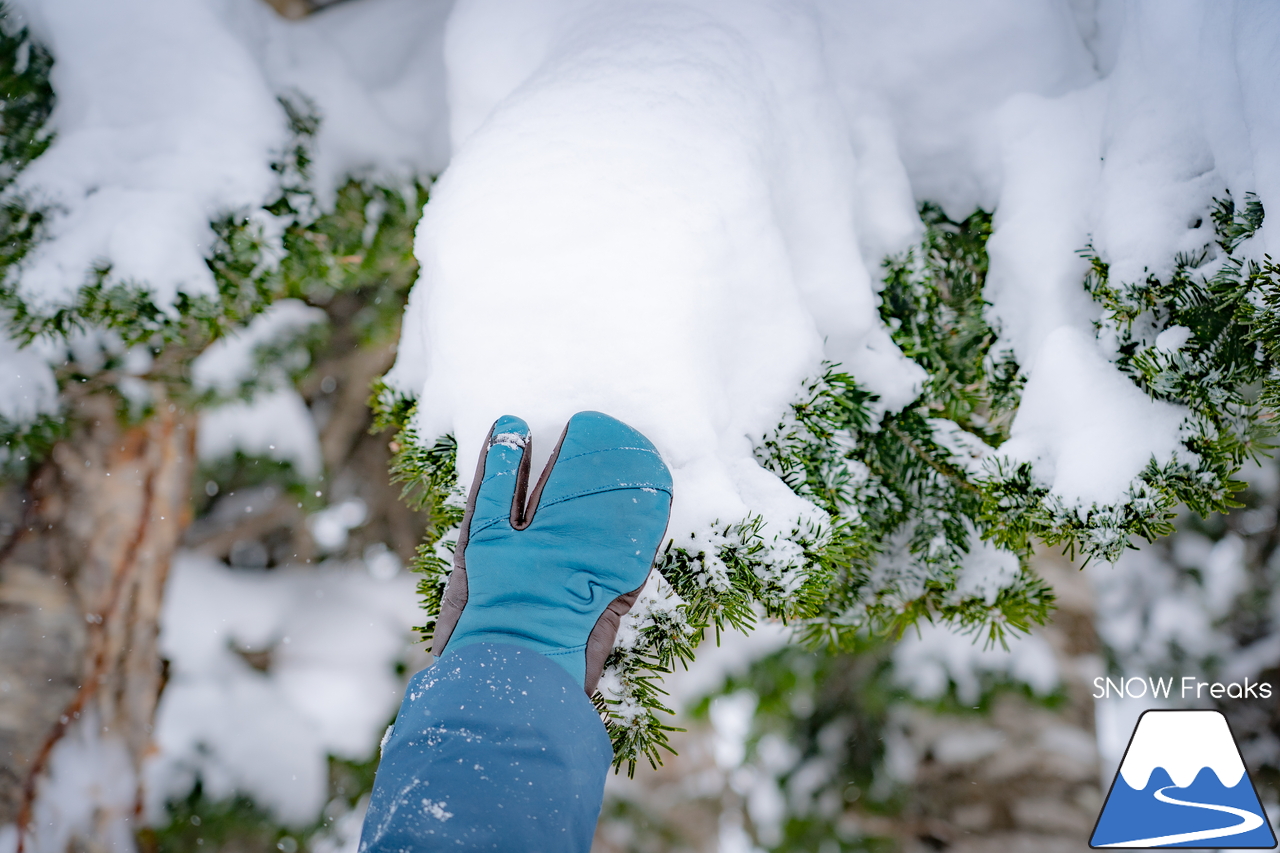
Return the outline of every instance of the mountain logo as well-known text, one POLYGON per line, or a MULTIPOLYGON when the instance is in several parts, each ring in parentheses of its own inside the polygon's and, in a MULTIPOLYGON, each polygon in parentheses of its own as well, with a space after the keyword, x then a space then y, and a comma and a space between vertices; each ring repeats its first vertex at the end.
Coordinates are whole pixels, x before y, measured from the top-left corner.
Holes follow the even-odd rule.
POLYGON ((1278 845, 1225 717, 1216 710, 1148 710, 1140 717, 1092 834, 1091 849, 1180 847, 1191 848, 1273 849, 1278 845))

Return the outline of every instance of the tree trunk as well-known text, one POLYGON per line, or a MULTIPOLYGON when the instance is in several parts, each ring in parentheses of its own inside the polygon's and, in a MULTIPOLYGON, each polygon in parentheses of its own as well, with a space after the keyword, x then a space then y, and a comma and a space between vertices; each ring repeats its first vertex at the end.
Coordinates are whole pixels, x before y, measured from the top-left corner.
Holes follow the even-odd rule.
POLYGON ((138 425, 122 426, 115 397, 89 394, 71 403, 73 434, 57 444, 10 506, 22 512, 0 561, 0 823, 17 822, 27 835, 44 831, 46 810, 60 836, 73 833, 57 846, 91 850, 111 836, 131 835, 139 802, 139 768, 150 746, 151 723, 164 678, 157 646, 159 616, 167 570, 188 517, 194 461, 195 417, 169 402, 162 386, 152 385, 155 413, 138 425), (83 773, 92 764, 75 753, 85 750, 117 756, 128 766, 123 780, 118 765, 107 772, 101 759, 92 763, 115 777, 85 784, 59 768, 83 773), (94 797, 89 824, 71 819, 69 797, 94 797))

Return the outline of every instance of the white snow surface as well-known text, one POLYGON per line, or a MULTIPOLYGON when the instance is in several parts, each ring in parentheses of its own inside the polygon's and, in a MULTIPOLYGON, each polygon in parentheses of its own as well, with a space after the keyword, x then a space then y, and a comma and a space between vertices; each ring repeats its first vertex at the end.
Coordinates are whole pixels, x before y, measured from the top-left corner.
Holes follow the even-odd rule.
POLYGON ((137 779, 125 742, 104 729, 96 712, 90 709, 67 730, 51 751, 46 775, 42 778, 34 804, 31 826, 35 829, 26 837, 24 849, 37 853, 62 853, 75 845, 71 840, 91 838, 107 850, 134 851, 136 825, 132 824, 137 793, 137 779))
MULTIPOLYGON (((1087 266, 1077 252, 1092 241, 1120 282, 1168 270, 1175 253, 1209 241, 1208 204, 1226 191, 1280 200, 1280 10, 1265 4, 986 1, 974 4, 792 0, 647 2, 460 0, 447 26, 444 49, 454 154, 419 225, 417 252, 423 268, 408 307, 392 384, 419 397, 423 440, 454 432, 465 471, 495 417, 521 415, 547 446, 572 412, 592 408, 618 416, 651 437, 672 467, 676 483, 673 532, 758 513, 783 527, 805 513, 802 505, 752 458, 751 441, 773 426, 823 359, 840 362, 893 408, 912 400, 922 374, 896 351, 875 314, 878 264, 919 236, 916 202, 931 198, 958 218, 979 205, 996 210, 988 294, 991 318, 1031 378, 1006 453, 1033 462, 1037 477, 1070 504, 1117 501, 1152 457, 1164 462, 1177 449, 1182 409, 1151 402, 1110 364, 1111 353, 1092 334, 1099 311, 1080 287, 1087 266)), ((1269 223, 1247 252, 1277 251, 1280 229, 1269 223)))
MULTIPOLYGON (((322 202, 347 173, 393 178, 447 168, 418 232, 422 277, 412 296, 392 383, 422 397, 422 437, 457 434, 464 468, 493 419, 506 411, 527 418, 547 445, 574 410, 599 408, 634 424, 656 442, 676 472, 675 527, 693 530, 758 512, 785 528, 807 509, 754 461, 750 443, 778 421, 800 385, 826 359, 844 364, 891 409, 912 400, 923 374, 896 351, 875 312, 879 262, 920 235, 915 203, 932 198, 958 217, 980 205, 997 211, 988 290, 992 319, 1031 377, 1009 452, 1035 462, 1037 476, 1068 502, 1115 501, 1150 458, 1167 459, 1176 446, 1177 408, 1141 404, 1091 335, 1097 308, 1082 294, 1079 249, 1092 241, 1119 281, 1167 270, 1175 254, 1208 241, 1207 204, 1225 191, 1280 199, 1280 11, 1273 4, 1038 0, 871 2, 867 0, 647 0, 621 5, 592 0, 355 1, 288 23, 257 0, 17 0, 24 18, 55 53, 55 145, 21 177, 21 189, 57 207, 50 234, 21 271, 21 292, 37 306, 67 302, 95 264, 110 264, 112 280, 145 282, 166 306, 177 292, 209 292, 210 219, 227 210, 253 211, 279 188, 269 165, 287 141, 278 95, 310 97, 324 117, 313 166, 322 202), (1077 392, 1064 429, 1058 379, 1077 392)), ((1280 229, 1268 224, 1245 252, 1280 252, 1280 229)), ((20 381, 0 409, 25 412, 20 381)))
POLYGON ((329 754, 358 761, 368 758, 401 699, 404 684, 392 670, 397 659, 420 660, 423 654, 408 648, 409 629, 421 619, 408 574, 378 580, 358 564, 285 567, 268 572, 232 569, 211 558, 185 552, 175 561, 167 587, 160 638, 162 652, 171 662, 171 675, 158 709, 154 736, 159 751, 145 769, 148 815, 153 821, 162 817, 165 797, 186 795, 198 775, 206 793, 215 800, 244 792, 287 824, 308 825, 325 805, 329 754), (251 666, 241 651, 270 653, 265 672, 251 666))
POLYGON ((322 473, 323 465, 320 443, 314 419, 301 395, 293 387, 284 387, 259 393, 249 402, 234 402, 203 411, 200 416, 200 426, 197 436, 197 456, 203 462, 213 462, 240 451, 249 456, 261 456, 292 463, 296 471, 306 479, 314 479, 322 473))
POLYGON ((1143 790, 1156 767, 1164 767, 1176 787, 1188 787, 1202 768, 1211 768, 1225 787, 1233 787, 1242 779, 1246 771, 1224 716, 1219 711, 1199 710, 1152 710, 1143 715, 1135 730, 1120 769, 1126 783, 1136 790, 1143 790))
POLYGON ((943 697, 953 684, 958 700, 965 704, 978 701, 982 695, 984 675, 1004 678, 1028 685, 1037 695, 1048 695, 1060 685, 1061 675, 1052 648, 1044 637, 1036 633, 1009 637, 1007 649, 997 645, 984 645, 979 638, 961 635, 946 625, 930 623, 919 625, 898 643, 893 652, 895 681, 919 698, 933 700, 943 697))
POLYGON ((259 0, 236 0, 227 3, 228 21, 258 61, 273 91, 287 95, 299 93, 311 99, 319 109, 323 124, 313 153, 316 188, 323 201, 348 175, 367 176, 393 183, 414 175, 438 174, 448 162, 449 148, 443 48, 444 27, 453 0, 354 0, 297 21, 283 21, 259 0))
POLYGON ((211 293, 214 280, 202 260, 212 242, 209 218, 226 209, 267 202, 274 183, 270 167, 273 150, 282 146, 284 125, 271 91, 242 45, 233 37, 211 3, 198 1, 130 0, 107 4, 72 0, 21 1, 36 34, 56 56, 52 82, 58 99, 52 122, 58 134, 57 142, 20 177, 21 187, 66 211, 52 222, 52 238, 40 246, 21 274, 22 292, 36 303, 67 302, 97 264, 111 264, 114 278, 150 283, 164 304, 178 291, 211 293))
POLYGON ((867 365, 879 388, 906 403, 919 372, 900 358, 873 318, 873 294, 856 239, 851 198, 856 163, 837 118, 840 110, 821 65, 818 19, 759 4, 706 10, 687 4, 524 4, 491 2, 457 6, 445 41, 457 152, 419 226, 418 251, 424 270, 413 295, 392 382, 422 394, 423 438, 456 432, 462 459, 473 458, 491 420, 507 411, 525 418, 547 444, 572 413, 587 409, 603 410, 641 429, 664 453, 677 478, 677 524, 687 528, 760 510, 783 523, 794 522, 806 509, 777 479, 760 476, 748 440, 776 423, 782 406, 823 358, 823 337, 844 362, 867 365), (494 62, 513 72, 506 84, 468 93, 469 72, 494 75, 494 62), (514 72, 528 54, 536 58, 527 75, 514 72), (467 135, 467 120, 488 113, 477 129, 467 135), (511 17, 540 26, 496 24, 511 17), (517 90, 493 108, 510 84, 517 90))
POLYGON ((1037 474, 1051 485, 1054 492, 1070 501, 1086 505, 1114 501, 1124 493, 1134 477, 1153 455, 1161 463, 1167 462, 1178 446, 1179 428, 1185 415, 1181 407, 1151 399, 1106 360, 1094 341, 1072 326, 1060 326, 1048 335, 1038 352, 1035 370, 1030 374, 1009 439, 1000 449, 1001 454, 1018 461, 1032 461, 1037 474))
POLYGON ((320 476, 323 467, 318 428, 304 400, 290 382, 287 367, 306 367, 262 360, 262 347, 283 346, 315 325, 328 322, 324 311, 291 298, 276 302, 242 329, 212 343, 191 365, 192 386, 198 391, 214 390, 223 395, 234 395, 248 383, 255 390, 249 400, 233 400, 202 411, 196 451, 201 461, 214 461, 237 451, 291 462, 303 477, 310 479, 320 476))
POLYGON ((54 374, 48 363, 35 348, 21 348, 5 334, 0 333, 0 418, 15 424, 29 423, 41 414, 51 413, 57 409, 57 389, 54 374))
POLYGON ((273 345, 282 345, 292 338, 302 334, 312 326, 326 322, 327 318, 323 310, 295 299, 284 299, 273 304, 251 321, 248 325, 217 340, 195 359, 191 366, 192 385, 198 391, 214 390, 227 394, 235 394, 243 384, 257 379, 284 380, 284 376, 261 376, 264 366, 270 375, 271 365, 259 365, 259 355, 261 348, 273 345))
POLYGON ((18 0, 16 5, 35 34, 55 55, 52 82, 58 99, 51 123, 58 136, 51 148, 20 177, 20 189, 57 208, 49 235, 21 270, 21 291, 29 303, 43 307, 68 302, 94 266, 110 265, 111 279, 148 285, 160 306, 169 306, 177 292, 211 293, 215 283, 204 261, 214 242, 209 220, 228 211, 247 212, 270 200, 279 188, 271 167, 287 143, 287 122, 277 95, 306 95, 329 120, 321 127, 314 167, 321 198, 348 172, 401 176, 438 170, 446 159, 441 31, 449 1, 364 0, 293 23, 281 20, 260 0, 124 0, 107 4, 86 0, 18 0))

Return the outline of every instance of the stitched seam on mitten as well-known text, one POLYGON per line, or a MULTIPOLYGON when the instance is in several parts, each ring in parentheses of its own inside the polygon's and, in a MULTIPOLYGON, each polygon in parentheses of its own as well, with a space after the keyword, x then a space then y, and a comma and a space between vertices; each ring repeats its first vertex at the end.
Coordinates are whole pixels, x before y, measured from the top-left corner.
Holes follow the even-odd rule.
POLYGON ((539 510, 576 498, 615 491, 640 490, 648 489, 667 494, 670 499, 673 493, 669 486, 644 482, 640 483, 624 483, 586 489, 581 491, 558 497, 540 505, 539 510))

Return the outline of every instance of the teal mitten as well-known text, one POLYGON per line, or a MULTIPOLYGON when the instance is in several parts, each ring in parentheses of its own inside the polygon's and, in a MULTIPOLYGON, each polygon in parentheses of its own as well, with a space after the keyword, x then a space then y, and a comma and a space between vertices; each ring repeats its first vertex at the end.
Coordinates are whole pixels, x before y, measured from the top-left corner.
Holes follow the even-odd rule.
POLYGON ((527 423, 509 415, 495 422, 481 454, 455 552, 455 566, 444 595, 432 650, 438 656, 474 643, 507 643, 534 649, 562 665, 589 693, 593 693, 615 638, 620 617, 628 612, 646 581, 667 526, 672 494, 671 475, 653 445, 632 427, 598 412, 581 412, 571 419, 527 503, 530 439, 527 423))

